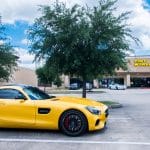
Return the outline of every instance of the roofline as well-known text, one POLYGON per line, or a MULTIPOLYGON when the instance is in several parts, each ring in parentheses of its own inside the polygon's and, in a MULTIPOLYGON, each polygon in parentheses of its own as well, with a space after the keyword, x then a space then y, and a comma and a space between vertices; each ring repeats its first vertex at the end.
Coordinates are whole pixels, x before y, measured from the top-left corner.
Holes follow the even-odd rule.
POLYGON ((150 58, 150 55, 135 55, 133 56, 128 56, 125 58, 150 58))
POLYGON ((33 87, 31 85, 19 84, 5 84, 7 85, 3 85, 3 87, 17 87, 22 88, 29 87, 33 87))
POLYGON ((22 90, 24 88, 20 86, 7 86, 3 85, 5 86, 0 86, 0 89, 18 89, 22 90))

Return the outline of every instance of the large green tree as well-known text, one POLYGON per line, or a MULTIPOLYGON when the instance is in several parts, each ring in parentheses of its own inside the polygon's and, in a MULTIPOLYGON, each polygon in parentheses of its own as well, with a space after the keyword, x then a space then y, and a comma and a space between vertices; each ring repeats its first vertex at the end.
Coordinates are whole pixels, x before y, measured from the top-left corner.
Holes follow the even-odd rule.
POLYGON ((12 72, 15 68, 17 65, 18 58, 15 52, 15 51, 9 42, 9 41, 5 33, 4 32, 5 29, 0 20, 0 81, 7 81, 12 72))
POLYGON ((60 87, 62 83, 60 77, 60 76, 56 71, 56 69, 51 66, 48 66, 46 63, 45 65, 41 67, 36 69, 36 73, 38 77, 39 83, 43 84, 45 88, 47 85, 51 85, 53 83, 55 85, 57 85, 57 87, 60 87))
POLYGON ((31 46, 30 53, 35 53, 35 60, 39 60, 44 59, 47 64, 56 66, 58 73, 62 73, 70 75, 74 75, 80 77, 83 81, 83 97, 86 97, 86 82, 87 80, 96 78, 98 75, 113 74, 116 68, 125 68, 126 64, 125 56, 127 51, 130 50, 129 43, 127 37, 137 40, 131 36, 131 31, 126 22, 129 13, 126 12, 119 15, 120 16, 115 15, 115 1, 111 0, 101 0, 98 5, 92 8, 75 5, 72 7, 67 8, 65 4, 57 1, 53 6, 42 6, 41 8, 42 16, 36 19, 34 25, 30 28, 29 33, 29 38, 31 42, 31 46))

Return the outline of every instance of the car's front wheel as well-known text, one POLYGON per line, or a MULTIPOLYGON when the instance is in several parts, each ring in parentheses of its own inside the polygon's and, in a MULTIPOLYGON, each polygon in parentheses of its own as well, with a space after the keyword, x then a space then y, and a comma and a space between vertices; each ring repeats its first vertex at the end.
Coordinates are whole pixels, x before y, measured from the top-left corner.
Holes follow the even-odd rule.
POLYGON ((83 113, 79 111, 75 110, 69 110, 65 112, 64 112, 60 118, 59 125, 59 127, 63 133, 69 136, 78 136, 84 133, 85 133, 86 129, 87 131, 88 125, 87 120, 83 113))

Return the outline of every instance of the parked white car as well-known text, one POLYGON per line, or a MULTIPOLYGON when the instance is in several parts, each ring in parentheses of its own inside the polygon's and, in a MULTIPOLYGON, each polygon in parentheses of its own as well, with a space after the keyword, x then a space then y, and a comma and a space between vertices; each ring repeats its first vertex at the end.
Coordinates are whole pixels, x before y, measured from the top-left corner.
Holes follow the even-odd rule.
POLYGON ((116 84, 110 84, 109 87, 109 89, 116 90, 125 90, 127 88, 126 85, 116 84))
POLYGON ((86 90, 92 90, 93 87, 91 83, 86 83, 86 90))

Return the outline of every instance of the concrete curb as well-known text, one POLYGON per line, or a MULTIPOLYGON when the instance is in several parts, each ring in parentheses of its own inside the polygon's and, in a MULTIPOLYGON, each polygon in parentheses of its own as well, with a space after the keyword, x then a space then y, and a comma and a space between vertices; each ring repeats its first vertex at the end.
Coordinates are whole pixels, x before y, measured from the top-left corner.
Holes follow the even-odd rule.
POLYGON ((121 104, 113 104, 109 106, 108 105, 109 109, 123 108, 122 107, 124 106, 121 104))
MULTIPOLYGON (((52 92, 46 91, 48 94, 82 94, 82 91, 50 91, 52 92)), ((96 94, 107 93, 105 91, 87 91, 87 94, 96 94)))

